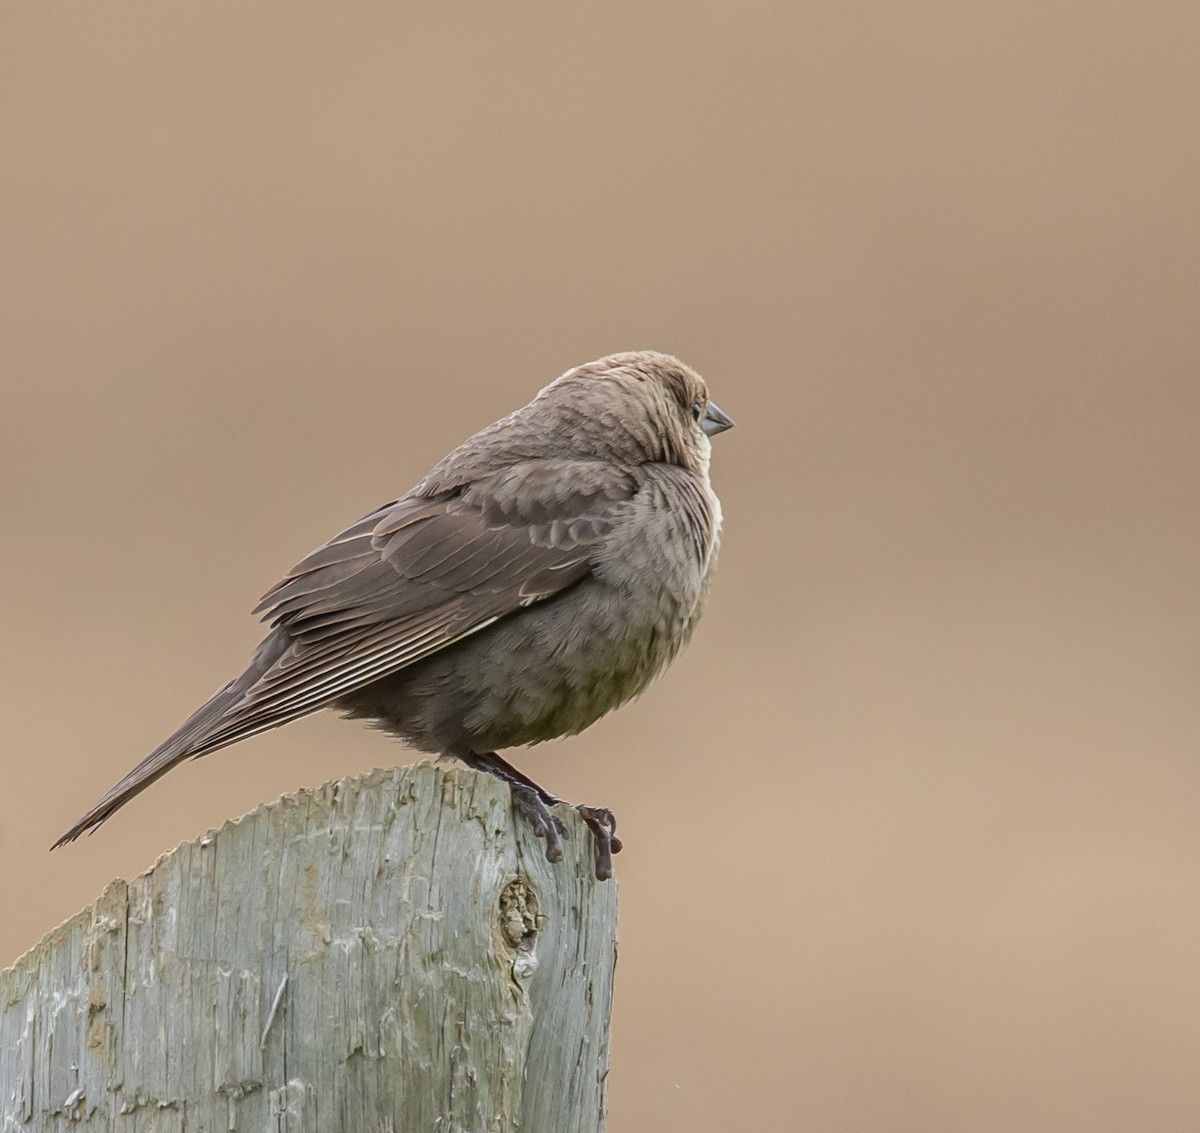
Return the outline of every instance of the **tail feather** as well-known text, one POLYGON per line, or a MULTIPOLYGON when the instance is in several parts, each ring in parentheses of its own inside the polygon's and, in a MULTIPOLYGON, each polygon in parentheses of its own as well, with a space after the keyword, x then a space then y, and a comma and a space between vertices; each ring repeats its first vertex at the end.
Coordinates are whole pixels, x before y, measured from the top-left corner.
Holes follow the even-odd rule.
POLYGON ((199 709, 178 729, 118 782, 50 848, 55 849, 74 840, 84 833, 93 831, 117 810, 183 760, 206 752, 202 739, 218 727, 229 707, 241 697, 240 680, 231 683, 217 693, 199 709))
POLYGON ((50 848, 55 849, 73 841, 85 832, 92 832, 121 807, 179 763, 217 750, 244 738, 245 733, 237 733, 227 738, 221 734, 238 704, 242 702, 245 693, 280 656, 285 646, 284 638, 271 635, 260 645, 250 665, 242 675, 222 688, 197 710, 174 732, 117 783, 50 848))

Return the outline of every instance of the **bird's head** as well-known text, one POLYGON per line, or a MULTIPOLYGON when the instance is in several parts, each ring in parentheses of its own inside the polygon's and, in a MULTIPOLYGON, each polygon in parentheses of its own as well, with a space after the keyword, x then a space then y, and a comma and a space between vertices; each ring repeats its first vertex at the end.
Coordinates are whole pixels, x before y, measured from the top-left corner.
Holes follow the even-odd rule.
POLYGON ((558 428, 573 438, 574 445, 598 457, 630 463, 658 462, 675 464, 694 472, 706 471, 711 450, 710 438, 735 424, 709 397, 707 385, 699 374, 676 357, 656 351, 633 351, 613 354, 571 369, 540 393, 537 401, 559 418, 558 428))

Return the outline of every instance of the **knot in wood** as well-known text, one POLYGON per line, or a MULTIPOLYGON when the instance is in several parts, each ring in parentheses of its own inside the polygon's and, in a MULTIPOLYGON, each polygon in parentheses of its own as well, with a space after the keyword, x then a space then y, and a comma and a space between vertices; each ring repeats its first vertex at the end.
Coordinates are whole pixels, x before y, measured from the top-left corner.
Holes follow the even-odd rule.
POLYGON ((505 943, 515 951, 530 953, 534 950, 539 927, 538 901, 534 889, 523 879, 518 877, 505 886, 500 895, 499 905, 500 928, 505 943))

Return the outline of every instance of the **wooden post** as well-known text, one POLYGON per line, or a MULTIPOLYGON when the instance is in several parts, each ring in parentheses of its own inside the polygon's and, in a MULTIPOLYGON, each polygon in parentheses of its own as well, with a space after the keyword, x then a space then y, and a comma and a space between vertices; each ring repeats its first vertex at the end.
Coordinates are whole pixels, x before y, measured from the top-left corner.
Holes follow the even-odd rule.
POLYGON ((25 1133, 283 1131, 298 1133, 591 1133, 603 1129, 616 946, 616 883, 593 880, 591 837, 581 821, 570 821, 564 861, 552 866, 524 825, 516 830, 507 787, 487 775, 424 764, 337 782, 266 806, 166 855, 134 882, 114 881, 94 905, 66 922, 0 976, 0 1131, 25 1133))

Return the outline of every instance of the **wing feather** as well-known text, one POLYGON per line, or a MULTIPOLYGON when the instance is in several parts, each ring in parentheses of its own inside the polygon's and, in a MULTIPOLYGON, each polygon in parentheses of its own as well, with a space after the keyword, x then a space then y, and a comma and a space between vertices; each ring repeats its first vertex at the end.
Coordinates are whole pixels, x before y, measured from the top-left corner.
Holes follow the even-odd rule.
POLYGON ((510 469, 499 476, 491 497, 486 484, 474 486, 469 499, 406 497, 370 515, 303 560, 261 602, 258 610, 291 640, 284 652, 245 692, 201 746, 224 745, 253 732, 293 719, 450 645, 531 603, 549 598, 587 575, 599 540, 612 529, 614 511, 633 495, 639 481, 622 472, 616 484, 589 485, 572 497, 569 484, 588 480, 556 467, 553 476, 535 473, 532 479, 554 497, 548 501, 502 498, 530 486, 510 469), (567 519, 547 519, 551 506, 567 519), (521 522, 522 514, 539 518, 540 523, 521 522))
POLYGON ((368 514, 302 560, 262 598, 254 612, 273 625, 246 672, 220 690, 131 771, 59 840, 59 845, 96 826, 181 760, 198 757, 299 717, 474 634, 530 604, 553 597, 591 573, 599 547, 645 479, 642 471, 597 462, 525 461, 441 496, 412 494, 368 514))

